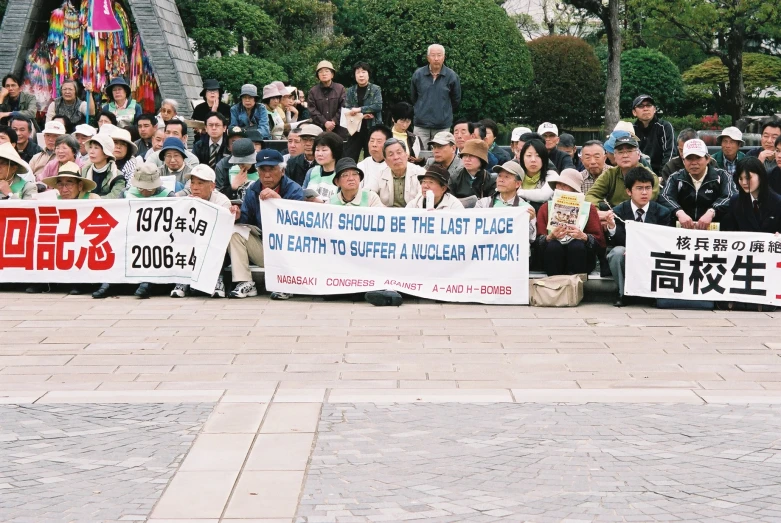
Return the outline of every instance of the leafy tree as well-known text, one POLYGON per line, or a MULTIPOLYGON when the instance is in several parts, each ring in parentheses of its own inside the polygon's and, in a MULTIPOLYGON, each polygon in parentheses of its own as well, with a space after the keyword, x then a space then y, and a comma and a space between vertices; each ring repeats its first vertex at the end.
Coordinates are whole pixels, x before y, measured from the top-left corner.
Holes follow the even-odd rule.
POLYGON ((646 48, 639 48, 626 51, 621 55, 622 79, 621 109, 623 114, 627 115, 631 114, 631 104, 634 98, 641 94, 649 94, 653 97, 658 107, 669 112, 673 113, 684 98, 684 90, 680 72, 672 61, 659 51, 646 48))
POLYGON ((675 28, 675 37, 697 46, 707 55, 717 57, 727 69, 729 80, 728 94, 729 104, 728 108, 734 122, 742 117, 745 107, 745 89, 743 71, 743 54, 747 42, 759 36, 778 36, 781 32, 781 11, 775 3, 762 0, 690 0, 683 2, 676 0, 634 0, 645 12, 645 16, 664 19, 675 28))
POLYGON ((567 4, 582 9, 598 18, 602 22, 607 43, 608 52, 605 97, 605 108, 604 129, 613 129, 620 119, 620 112, 619 107, 622 84, 621 69, 622 36, 619 17, 621 0, 562 0, 567 4))
MULTIPOLYGON (((505 11, 491 0, 349 0, 345 0, 334 16, 336 24, 352 41, 346 63, 364 60, 373 66, 375 76, 382 88, 386 106, 409 98, 410 79, 415 69, 425 64, 427 47, 433 43, 439 43, 446 48, 446 64, 460 75, 462 90, 462 101, 458 113, 471 118, 486 117, 503 120, 517 107, 521 92, 530 82, 532 74, 528 50, 521 34, 505 11)), ((343 74, 346 83, 351 85, 355 81, 343 74)))
POLYGON ((530 51, 534 73, 534 81, 524 93, 522 111, 523 120, 537 123, 547 120, 567 125, 588 125, 600 122, 603 80, 601 65, 593 48, 581 39, 571 36, 545 36, 531 41, 528 45, 530 51))
POLYGON ((278 30, 276 25, 262 9, 246 0, 208 0, 186 1, 179 0, 178 5, 183 23, 188 32, 188 36, 194 40, 196 50, 202 55, 209 55, 217 53, 228 54, 237 48, 240 53, 244 52, 244 42, 247 41, 254 53, 267 48, 275 41, 278 30))
POLYGON ((276 80, 287 81, 288 79, 282 67, 266 60, 243 54, 237 54, 223 57, 207 57, 199 60, 198 65, 202 78, 215 78, 220 80, 226 91, 232 93, 236 101, 242 85, 248 83, 257 86, 260 92, 262 87, 276 80))
MULTIPOLYGON (((746 109, 756 114, 774 112, 778 109, 778 96, 763 96, 767 90, 773 90, 777 93, 781 83, 781 58, 757 53, 745 53, 743 63, 743 73, 746 96, 746 109)), ((715 101, 715 107, 707 106, 707 110, 721 112, 729 106, 730 79, 728 70, 718 57, 713 57, 687 70, 683 75, 687 90, 687 95, 700 100, 711 100, 715 101)))

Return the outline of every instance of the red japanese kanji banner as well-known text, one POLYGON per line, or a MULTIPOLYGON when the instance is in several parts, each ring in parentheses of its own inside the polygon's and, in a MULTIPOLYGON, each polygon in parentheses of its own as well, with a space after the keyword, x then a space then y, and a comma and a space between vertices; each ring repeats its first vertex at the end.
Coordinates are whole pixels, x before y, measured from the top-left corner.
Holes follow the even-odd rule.
POLYGON ((0 206, 0 282, 75 283, 184 283, 210 294, 215 286, 233 229, 233 216, 226 210, 203 200, 194 198, 152 198, 146 199, 46 201, 7 201, 0 206))
POLYGON ((688 300, 726 301, 781 305, 781 238, 771 234, 693 230, 630 222, 626 222, 627 234, 626 259, 626 294, 656 298, 670 298, 688 300))

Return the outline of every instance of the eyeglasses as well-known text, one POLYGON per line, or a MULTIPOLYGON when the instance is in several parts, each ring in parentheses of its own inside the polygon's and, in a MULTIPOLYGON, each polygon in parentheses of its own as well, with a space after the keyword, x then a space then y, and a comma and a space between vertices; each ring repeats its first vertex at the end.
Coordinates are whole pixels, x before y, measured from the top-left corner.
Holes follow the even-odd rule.
POLYGON ((631 190, 636 190, 642 193, 652 192, 653 188, 652 186, 634 186, 631 190))
POLYGON ((652 104, 644 103, 645 104, 641 104, 635 107, 637 110, 637 108, 644 109, 656 107, 652 104))
POLYGON ((635 153, 637 149, 622 149, 620 150, 614 150, 614 155, 617 156, 629 156, 635 153))

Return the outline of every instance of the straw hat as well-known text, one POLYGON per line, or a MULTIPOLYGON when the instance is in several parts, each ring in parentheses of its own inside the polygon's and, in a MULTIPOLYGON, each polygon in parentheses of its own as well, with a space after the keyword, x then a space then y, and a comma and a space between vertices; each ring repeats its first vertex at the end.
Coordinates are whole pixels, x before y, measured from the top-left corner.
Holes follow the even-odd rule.
POLYGON ((84 192, 89 192, 95 189, 98 185, 93 181, 85 178, 81 176, 81 172, 79 166, 74 162, 66 162, 59 167, 57 175, 42 179, 41 182, 51 188, 56 188, 58 178, 72 178, 77 179, 83 182, 83 188, 84 192))
POLYGON ((16 150, 10 143, 7 142, 0 144, 0 158, 3 158, 17 165, 17 169, 16 174, 20 174, 29 172, 28 168, 24 164, 21 158, 16 150))

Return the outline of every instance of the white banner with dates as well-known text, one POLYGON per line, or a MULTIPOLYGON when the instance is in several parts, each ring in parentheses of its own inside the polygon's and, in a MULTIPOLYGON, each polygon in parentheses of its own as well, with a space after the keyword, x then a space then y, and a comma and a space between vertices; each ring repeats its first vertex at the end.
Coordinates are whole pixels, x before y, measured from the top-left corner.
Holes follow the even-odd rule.
POLYGON ((69 283, 184 283, 206 293, 213 292, 233 229, 233 217, 228 211, 203 200, 194 198, 151 198, 141 199, 46 201, 5 201, 0 207, 0 282, 69 283))
POLYGON ((693 230, 638 223, 629 220, 627 226, 626 267, 626 294, 636 296, 690 300, 726 301, 781 305, 781 238, 771 234, 693 230))
POLYGON ((266 288, 271 291, 316 295, 352 293, 389 289, 416 296, 445 301, 497 304, 528 304, 529 213, 522 208, 476 209, 458 211, 346 207, 276 199, 261 201, 266 288))

